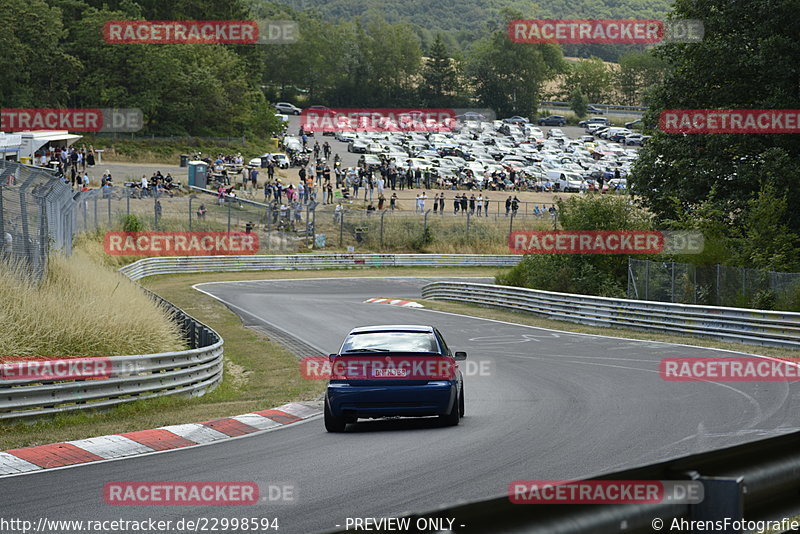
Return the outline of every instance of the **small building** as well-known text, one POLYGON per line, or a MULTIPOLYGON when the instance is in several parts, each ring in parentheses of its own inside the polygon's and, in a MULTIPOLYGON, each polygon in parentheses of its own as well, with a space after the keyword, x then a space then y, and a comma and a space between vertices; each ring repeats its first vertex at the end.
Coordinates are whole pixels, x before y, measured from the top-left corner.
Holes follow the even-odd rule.
POLYGON ((22 146, 19 154, 21 163, 34 163, 34 157, 38 151, 45 150, 52 148, 67 148, 83 136, 71 133, 65 130, 32 130, 26 131, 15 132, 15 134, 20 135, 22 140, 22 146))
POLYGON ((19 161, 19 155, 22 145, 22 136, 18 134, 7 134, 0 131, 0 161, 19 161))

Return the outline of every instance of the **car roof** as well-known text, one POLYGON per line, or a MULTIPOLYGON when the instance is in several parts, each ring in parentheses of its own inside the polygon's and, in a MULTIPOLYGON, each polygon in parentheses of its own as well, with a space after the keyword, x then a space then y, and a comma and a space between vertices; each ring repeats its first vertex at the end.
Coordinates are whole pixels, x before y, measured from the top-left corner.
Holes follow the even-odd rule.
POLYGON ((373 332, 409 332, 432 333, 434 329, 432 326, 420 325, 378 325, 374 326, 368 326, 358 327, 351 330, 350 334, 355 334, 373 332))

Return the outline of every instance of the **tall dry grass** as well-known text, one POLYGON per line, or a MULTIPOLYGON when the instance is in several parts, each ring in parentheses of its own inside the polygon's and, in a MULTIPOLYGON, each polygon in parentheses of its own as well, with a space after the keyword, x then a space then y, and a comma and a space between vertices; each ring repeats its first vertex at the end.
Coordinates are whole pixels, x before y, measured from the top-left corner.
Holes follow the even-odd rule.
POLYGON ((48 275, 39 285, 29 279, 23 265, 0 262, 0 360, 16 357, 32 357, 53 358, 83 356, 104 356, 153 353, 186 349, 175 323, 169 320, 169 314, 132 282, 113 268, 97 260, 99 254, 94 245, 83 243, 69 259, 56 254, 50 257, 48 275))

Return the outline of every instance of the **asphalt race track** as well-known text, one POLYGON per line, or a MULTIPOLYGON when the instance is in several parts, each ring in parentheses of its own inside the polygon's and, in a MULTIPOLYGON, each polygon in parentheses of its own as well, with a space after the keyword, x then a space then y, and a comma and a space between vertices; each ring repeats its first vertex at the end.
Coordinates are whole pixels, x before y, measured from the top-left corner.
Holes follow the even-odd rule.
POLYGON ((433 324, 441 330, 452 350, 467 350, 469 362, 488 362, 489 376, 465 376, 466 416, 458 427, 438 428, 432 420, 397 420, 360 423, 345 434, 327 434, 320 419, 222 443, 128 459, 0 479, 1 515, 33 519, 170 519, 210 517, 279 517, 280 533, 311 533, 343 525, 347 517, 385 517, 407 511, 424 511, 447 503, 503 495, 512 480, 544 480, 580 478, 798 430, 799 386, 783 382, 667 382, 658 377, 658 361, 665 356, 729 356, 733 353, 664 344, 564 333, 430 311, 362 302, 371 297, 419 298, 419 288, 434 278, 350 278, 202 284, 201 289, 224 301, 250 325, 268 324, 282 329, 326 353, 336 351, 344 335, 354 326, 377 324, 433 324), (262 487, 279 482, 295 485, 296 503, 246 506, 109 506, 103 502, 102 489, 106 482, 137 480, 255 481, 262 487))

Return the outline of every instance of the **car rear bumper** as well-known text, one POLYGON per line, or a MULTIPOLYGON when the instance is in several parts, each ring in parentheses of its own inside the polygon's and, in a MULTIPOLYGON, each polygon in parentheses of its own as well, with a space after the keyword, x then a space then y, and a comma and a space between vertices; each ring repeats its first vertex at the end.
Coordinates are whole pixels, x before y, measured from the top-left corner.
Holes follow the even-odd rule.
POLYGON ((455 382, 439 381, 420 385, 383 385, 353 386, 342 383, 329 383, 326 395, 331 412, 336 416, 360 417, 364 418, 375 417, 402 416, 412 417, 421 416, 446 415, 451 409, 457 397, 457 386, 455 382))

